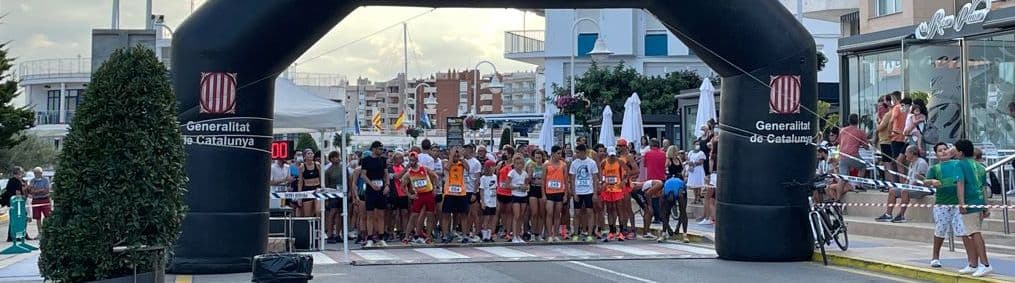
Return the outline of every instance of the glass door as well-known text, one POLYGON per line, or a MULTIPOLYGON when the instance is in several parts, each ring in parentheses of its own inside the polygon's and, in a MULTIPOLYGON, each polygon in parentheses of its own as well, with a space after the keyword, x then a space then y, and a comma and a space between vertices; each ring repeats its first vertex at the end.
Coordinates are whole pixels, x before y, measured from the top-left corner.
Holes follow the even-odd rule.
POLYGON ((952 143, 964 137, 963 118, 965 109, 964 92, 963 62, 961 61, 962 45, 961 41, 952 40, 940 41, 921 41, 909 40, 903 42, 904 74, 904 92, 907 98, 925 100, 928 111, 928 118, 923 135, 925 143, 932 144, 940 142, 952 143))
POLYGON ((967 135, 971 141, 982 146, 986 155, 996 157, 998 149, 1005 150, 1015 148, 1015 99, 1012 94, 1015 90, 1015 33, 1001 35, 996 35, 966 41, 966 59, 964 63, 967 71, 965 78, 967 85, 967 113, 966 117, 967 135))

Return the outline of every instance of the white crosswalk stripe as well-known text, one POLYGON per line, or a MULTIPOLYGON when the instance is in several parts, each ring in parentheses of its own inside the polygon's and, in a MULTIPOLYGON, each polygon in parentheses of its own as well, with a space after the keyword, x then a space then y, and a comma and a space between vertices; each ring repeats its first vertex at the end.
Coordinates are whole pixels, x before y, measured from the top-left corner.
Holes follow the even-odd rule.
POLYGON ((687 245, 665 244, 654 244, 654 246, 670 249, 689 252, 697 254, 712 255, 716 255, 715 250, 687 245))
POLYGON ((591 252, 573 248, 565 247, 550 247, 549 249, 567 256, 576 256, 580 257, 587 256, 592 256, 596 254, 591 252))
POLYGON ((417 249, 413 249, 414 251, 422 253, 437 259, 456 259, 469 258, 469 257, 449 250, 444 248, 421 248, 417 249))
POLYGON ((323 253, 319 252, 300 252, 300 254, 305 254, 310 255, 312 256, 314 265, 334 264, 338 263, 337 262, 323 253))
POLYGON ((534 255, 508 248, 504 247, 479 247, 475 249, 477 249, 489 253, 502 257, 514 258, 525 257, 534 257, 534 255))
POLYGON ((386 251, 380 250, 360 250, 351 252, 367 260, 395 260, 400 258, 386 251))
POLYGON ((653 251, 643 249, 627 245, 615 245, 610 244, 606 245, 597 245, 597 247, 609 249, 619 251, 624 253, 643 256, 648 255, 660 255, 661 253, 653 251))

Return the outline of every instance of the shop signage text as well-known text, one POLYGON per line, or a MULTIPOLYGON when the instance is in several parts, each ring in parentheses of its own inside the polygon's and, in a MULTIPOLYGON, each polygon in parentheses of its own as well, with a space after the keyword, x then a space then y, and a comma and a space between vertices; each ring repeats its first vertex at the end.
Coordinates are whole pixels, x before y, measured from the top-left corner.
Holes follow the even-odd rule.
POLYGON ((950 28, 957 32, 961 31, 966 24, 975 24, 983 22, 991 8, 991 0, 974 0, 970 3, 965 3, 956 15, 945 15, 945 9, 940 9, 935 12, 929 21, 920 23, 917 27, 914 34, 917 39, 931 39, 937 36, 944 36, 946 28, 950 28), (982 8, 977 8, 984 4, 982 8))

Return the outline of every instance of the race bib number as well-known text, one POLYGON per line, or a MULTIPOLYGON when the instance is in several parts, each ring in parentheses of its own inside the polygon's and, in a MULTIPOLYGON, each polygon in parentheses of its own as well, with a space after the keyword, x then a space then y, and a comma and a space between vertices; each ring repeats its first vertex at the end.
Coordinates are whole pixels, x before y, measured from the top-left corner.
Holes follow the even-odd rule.
POLYGON ((423 179, 419 179, 421 180, 414 180, 412 183, 413 187, 417 188, 421 188, 426 187, 428 183, 427 180, 423 179))
POLYGON ((617 184, 618 182, 618 178, 616 177, 610 176, 605 178, 607 183, 612 185, 613 184, 617 184))
POLYGON ((576 185, 581 186, 591 186, 591 180, 576 180, 576 185))
POLYGON ((558 181, 549 181, 547 185, 548 185, 549 188, 554 189, 558 189, 562 188, 562 183, 558 181))
POLYGON ((373 180, 369 182, 376 187, 382 187, 384 184, 383 180, 373 180))
POLYGON ((454 194, 460 193, 463 191, 461 186, 454 185, 450 185, 449 188, 449 192, 452 193, 456 193, 454 194))

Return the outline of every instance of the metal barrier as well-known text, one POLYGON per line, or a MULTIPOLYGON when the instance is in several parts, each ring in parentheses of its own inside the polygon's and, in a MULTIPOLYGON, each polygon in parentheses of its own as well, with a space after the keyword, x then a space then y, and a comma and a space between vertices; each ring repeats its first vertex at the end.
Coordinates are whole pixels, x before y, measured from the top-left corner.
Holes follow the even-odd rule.
MULTIPOLYGON (((991 172, 998 171, 998 177, 1002 187, 1001 194, 1003 205, 1008 205, 1008 197, 1007 197, 1009 189, 1015 188, 1011 182, 1015 177, 1011 175, 1012 173, 1012 167, 1008 165, 1015 159, 1015 155, 1011 155, 992 164, 986 168, 986 172, 991 172)), ((1009 215, 1008 209, 1003 209, 1002 213, 1004 224, 1004 234, 1010 234, 1009 215)))

